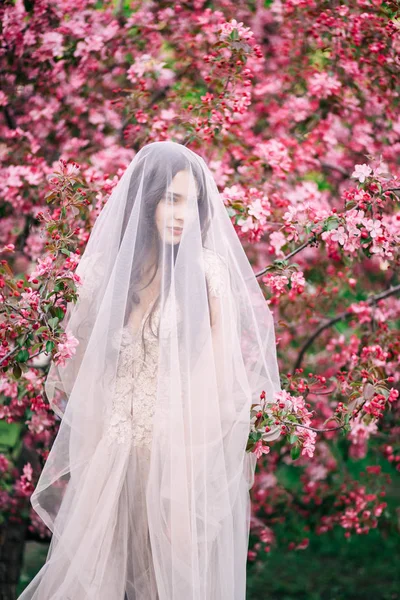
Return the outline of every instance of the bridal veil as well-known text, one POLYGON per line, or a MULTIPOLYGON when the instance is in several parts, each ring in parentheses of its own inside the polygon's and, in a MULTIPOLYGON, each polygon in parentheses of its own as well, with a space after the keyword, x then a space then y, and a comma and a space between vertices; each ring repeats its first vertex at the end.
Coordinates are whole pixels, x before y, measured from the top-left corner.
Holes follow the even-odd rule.
POLYGON ((50 405, 61 419, 59 431, 31 499, 33 507, 53 533, 46 563, 20 597, 24 600, 244 600, 250 512, 249 490, 253 483, 256 456, 245 452, 249 432, 251 403, 257 402, 263 389, 269 402, 280 388, 273 318, 208 167, 199 155, 177 142, 153 142, 141 148, 123 174, 98 217, 76 272, 82 280, 77 303, 69 303, 64 321, 65 329, 79 341, 75 355, 62 366, 52 363, 44 386, 50 405))

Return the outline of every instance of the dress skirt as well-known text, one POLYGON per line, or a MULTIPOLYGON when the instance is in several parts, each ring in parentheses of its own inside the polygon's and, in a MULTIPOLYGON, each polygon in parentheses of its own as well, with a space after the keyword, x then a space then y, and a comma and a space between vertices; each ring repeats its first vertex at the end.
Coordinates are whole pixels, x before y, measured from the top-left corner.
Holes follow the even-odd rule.
POLYGON ((119 509, 118 514, 128 514, 127 556, 125 600, 159 600, 153 564, 146 507, 146 487, 150 464, 150 448, 145 446, 133 446, 130 456, 124 484, 121 492, 119 509))

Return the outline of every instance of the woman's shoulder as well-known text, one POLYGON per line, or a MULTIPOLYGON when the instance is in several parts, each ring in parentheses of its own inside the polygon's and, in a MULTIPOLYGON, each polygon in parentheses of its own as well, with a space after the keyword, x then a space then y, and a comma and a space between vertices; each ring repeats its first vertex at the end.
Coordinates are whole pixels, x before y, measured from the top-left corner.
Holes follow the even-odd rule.
POLYGON ((205 272, 210 294, 218 297, 223 295, 228 291, 229 281, 229 273, 227 263, 223 256, 214 250, 207 248, 203 248, 203 255, 205 272))
POLYGON ((203 247, 203 255, 204 261, 208 264, 217 264, 222 268, 226 268, 227 262, 226 264, 226 259, 218 252, 215 250, 209 248, 203 247))

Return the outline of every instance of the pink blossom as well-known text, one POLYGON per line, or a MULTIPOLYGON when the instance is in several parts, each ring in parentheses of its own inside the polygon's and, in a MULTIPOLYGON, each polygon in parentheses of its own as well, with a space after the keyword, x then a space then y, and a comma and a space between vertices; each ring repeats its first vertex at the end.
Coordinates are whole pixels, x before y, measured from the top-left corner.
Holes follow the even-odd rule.
POLYGON ((353 444, 357 444, 358 445, 363 443, 373 434, 377 432, 377 425, 375 420, 374 420, 367 424, 362 420, 362 416, 359 414, 356 418, 350 421, 351 426, 351 430, 349 434, 349 438, 353 444))
POLYGON ((24 252, 29 256, 35 261, 43 254, 44 245, 44 241, 42 233, 40 233, 39 228, 32 226, 31 231, 26 240, 24 248, 24 252))
POLYGON ((26 307, 30 307, 35 310, 37 310, 40 300, 40 296, 38 292, 33 290, 29 287, 27 292, 23 292, 21 295, 22 301, 22 305, 26 307))
POLYGON ((295 397, 293 396, 285 390, 281 390, 274 393, 274 399, 277 404, 284 403, 284 410, 294 410, 294 412, 297 412, 297 407, 302 406, 302 402, 303 398, 301 396, 295 397))
POLYGON ((245 233, 255 228, 255 225, 251 216, 248 216, 248 217, 244 219, 242 218, 238 219, 237 224, 241 229, 243 233, 245 233))
POLYGON ((369 219, 363 219, 363 224, 369 233, 371 238, 374 238, 383 233, 381 221, 377 220, 369 219))
POLYGON ((92 36, 86 37, 84 41, 79 41, 74 52, 74 57, 85 57, 91 52, 97 52, 101 50, 104 45, 104 40, 100 35, 94 34, 92 36))
POLYGON ((257 198, 253 200, 248 211, 248 214, 253 216, 262 224, 266 224, 266 217, 271 213, 263 204, 261 198, 257 198))
POLYGON ((30 274, 28 278, 30 282, 40 276, 48 274, 51 270, 53 266, 54 261, 54 257, 51 255, 49 255, 43 259, 39 259, 35 269, 30 274))
POLYGON ((41 434, 53 425, 53 421, 47 411, 40 410, 42 411, 34 412, 32 416, 29 420, 25 421, 29 430, 30 431, 35 434, 41 434))
POLYGON ((289 281, 288 277, 279 275, 275 276, 269 273, 262 277, 262 281, 268 285, 273 293, 277 296, 284 294, 286 290, 286 286, 288 285, 289 281))
POLYGON ((327 468, 324 465, 320 464, 310 463, 306 469, 306 472, 309 479, 314 482, 316 481, 320 481, 324 480, 327 476, 329 472, 327 468))
POLYGON ((32 481, 32 474, 33 472, 32 467, 30 463, 26 463, 23 468, 23 473, 27 480, 28 481, 32 481))
POLYGON ((8 460, 4 454, 0 453, 0 473, 3 473, 7 471, 10 465, 10 461, 8 460))
POLYGON ((305 406, 305 404, 304 397, 300 395, 301 396, 290 396, 291 403, 292 405, 292 409, 294 413, 299 413, 304 410, 305 406))
POLYGON ((277 257, 281 257, 284 256, 282 249, 286 244, 287 242, 285 235, 281 232, 280 231, 276 231, 271 233, 269 240, 270 245, 274 250, 275 253, 277 257))
POLYGON ((63 338, 65 341, 58 344, 58 350, 54 357, 55 363, 58 365, 64 366, 67 359, 71 358, 75 354, 79 341, 69 332, 63 333, 63 338))
POLYGON ((13 244, 8 244, 0 248, 0 253, 7 252, 14 252, 15 248, 15 245, 13 244))
POLYGON ((320 72, 314 74, 309 81, 309 89, 310 93, 320 98, 327 98, 331 95, 336 94, 340 89, 342 85, 336 76, 331 76, 324 72, 320 72))
POLYGON ((337 241, 339 244, 344 245, 348 238, 345 228, 343 226, 339 226, 336 230, 333 230, 330 237, 332 241, 337 241))
POLYGON ((315 449, 315 445, 317 434, 317 432, 307 429, 303 428, 302 441, 302 455, 308 455, 309 458, 313 457, 315 449))
POLYGON ((45 50, 51 52, 52 57, 58 57, 62 56, 64 50, 63 43, 64 40, 63 35, 55 31, 49 31, 44 33, 42 37, 42 41, 41 50, 45 50))
POLYGON ((355 168, 351 176, 351 177, 355 178, 359 180, 359 182, 364 183, 367 177, 369 177, 372 172, 372 170, 368 165, 364 163, 363 165, 359 164, 355 165, 355 168))
POLYGON ((268 454, 270 451, 270 447, 266 445, 263 445, 263 444, 262 440, 258 440, 260 441, 257 441, 254 447, 253 451, 256 455, 256 456, 258 460, 262 455, 263 454, 268 454))
POLYGON ((6 95, 3 91, 0 91, 0 106, 6 106, 8 103, 8 99, 6 95))
POLYGON ((244 27, 242 22, 237 23, 236 19, 232 19, 230 22, 222 23, 219 35, 221 40, 227 40, 232 32, 232 31, 236 30, 240 39, 251 40, 254 36, 253 32, 251 31, 249 27, 244 27))
POLYGON ((275 139, 271 139, 265 142, 261 142, 256 145, 254 149, 254 154, 265 160, 272 169, 279 175, 284 173, 284 171, 289 171, 291 167, 291 160, 288 154, 288 150, 283 143, 275 139))
POLYGON ((365 303, 361 302, 357 303, 352 303, 348 310, 356 315, 359 323, 367 323, 371 322, 372 308, 365 303))
POLYGON ((274 473, 266 472, 260 472, 258 475, 258 482, 261 489, 265 489, 272 488, 277 485, 277 478, 275 474, 274 473))
POLYGON ((160 75, 164 74, 164 76, 168 73, 170 80, 176 75, 170 70, 165 68, 166 63, 154 57, 150 54, 145 53, 140 55, 135 58, 135 62, 130 67, 127 72, 127 77, 133 84, 139 79, 143 77, 145 73, 156 73, 160 75))
POLYGON ((341 515, 340 519, 340 523, 343 528, 350 528, 354 527, 354 525, 358 523, 358 515, 357 511, 353 508, 347 508, 345 511, 344 515, 341 515))
POLYGON ((33 532, 43 539, 47 539, 47 540, 51 537, 52 533, 50 529, 46 525, 33 508, 31 508, 30 513, 30 524, 28 527, 29 531, 33 532))
POLYGON ((306 280, 305 280, 303 272, 293 272, 291 276, 291 280, 292 287, 296 292, 301 293, 303 292, 306 284, 306 280))
POLYGON ((19 480, 16 481, 15 486, 15 491, 17 495, 28 497, 30 496, 33 490, 32 476, 33 472, 31 464, 28 463, 23 466, 23 473, 19 480))
POLYGON ((72 176, 77 175, 80 171, 80 166, 79 164, 74 162, 69 162, 71 163, 68 163, 66 172, 67 176, 72 176))

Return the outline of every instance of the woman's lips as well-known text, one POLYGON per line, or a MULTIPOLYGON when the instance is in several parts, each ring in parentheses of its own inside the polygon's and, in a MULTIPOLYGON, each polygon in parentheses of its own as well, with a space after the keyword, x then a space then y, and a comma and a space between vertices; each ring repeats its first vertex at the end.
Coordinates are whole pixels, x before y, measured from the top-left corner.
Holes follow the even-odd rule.
POLYGON ((168 228, 172 233, 177 234, 181 233, 183 230, 183 228, 168 227, 168 228))

